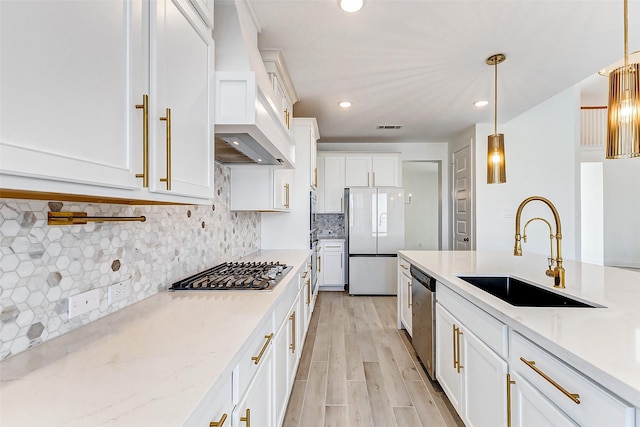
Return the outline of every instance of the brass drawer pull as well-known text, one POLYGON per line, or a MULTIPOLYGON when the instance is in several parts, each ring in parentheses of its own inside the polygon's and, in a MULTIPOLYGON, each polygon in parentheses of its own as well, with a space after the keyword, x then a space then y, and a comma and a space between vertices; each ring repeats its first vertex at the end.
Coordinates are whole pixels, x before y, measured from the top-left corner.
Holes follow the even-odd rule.
POLYGON ((576 404, 580 404, 581 403, 579 399, 580 395, 576 393, 571 393, 569 392, 555 381, 535 366, 535 361, 527 361, 524 357, 520 357, 520 360, 532 369, 550 383, 576 404))
POLYGON ((263 337, 267 340, 266 341, 258 355, 259 356, 252 356, 251 359, 255 362, 253 363, 257 365, 260 361, 270 342, 273 337, 273 333, 270 334, 263 337))
POLYGON ((507 373, 506 376, 506 388, 507 410, 507 427, 511 427, 511 388, 510 388, 512 384, 515 384, 515 381, 512 381, 509 373, 507 373))
POLYGON ((295 354, 296 334, 296 313, 297 312, 293 311, 289 318, 291 321, 291 345, 290 343, 289 348, 293 354, 294 352, 295 354))
POLYGON ((308 273, 308 271, 306 271, 302 274, 302 278, 305 279, 307 277, 308 273))
POLYGON ((171 191, 171 168, 172 170, 171 163, 171 109, 166 107, 166 113, 165 117, 160 117, 159 119, 166 122, 166 178, 160 178, 160 182, 166 182, 166 189, 171 191))
POLYGON ((245 412, 245 416, 244 417, 240 417, 240 422, 244 422, 246 423, 246 427, 250 427, 250 410, 248 407, 245 412))
POLYGON ((457 328, 457 372, 460 373, 460 372, 463 367, 461 363, 460 356, 460 347, 461 349, 460 340, 460 336, 464 334, 463 333, 460 328, 457 328))
POLYGON ((406 270, 409 268, 405 265, 403 264, 402 264, 400 264, 400 267, 406 270))
POLYGON ((225 413, 223 413, 223 414, 219 421, 215 422, 210 422, 210 427, 222 427, 227 418, 227 414, 225 413))
POLYGON ((147 188, 149 185, 149 166, 148 162, 149 148, 149 137, 148 126, 149 122, 148 115, 148 95, 144 93, 143 98, 143 103, 134 105, 136 109, 143 109, 143 172, 140 174, 135 174, 136 178, 143 178, 143 187, 147 188))
POLYGON ((309 305, 310 305, 311 299, 311 292, 310 283, 310 279, 308 279, 306 280, 307 290, 307 295, 306 304, 309 305))
POLYGON ((453 329, 452 333, 453 341, 453 349, 452 353, 453 357, 453 368, 456 369, 457 367, 458 362, 456 356, 457 358, 457 350, 456 352, 457 346, 456 342, 457 329, 458 329, 456 325, 454 324, 452 325, 453 329))

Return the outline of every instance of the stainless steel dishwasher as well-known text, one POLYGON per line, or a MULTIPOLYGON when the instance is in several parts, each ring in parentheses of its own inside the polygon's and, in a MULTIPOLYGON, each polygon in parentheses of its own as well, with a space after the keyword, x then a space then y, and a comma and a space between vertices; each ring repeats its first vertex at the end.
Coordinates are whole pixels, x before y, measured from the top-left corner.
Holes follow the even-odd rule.
POLYGON ((412 278, 411 286, 412 292, 412 344, 419 358, 431 379, 435 381, 435 330, 435 302, 436 280, 411 264, 410 271, 412 278))

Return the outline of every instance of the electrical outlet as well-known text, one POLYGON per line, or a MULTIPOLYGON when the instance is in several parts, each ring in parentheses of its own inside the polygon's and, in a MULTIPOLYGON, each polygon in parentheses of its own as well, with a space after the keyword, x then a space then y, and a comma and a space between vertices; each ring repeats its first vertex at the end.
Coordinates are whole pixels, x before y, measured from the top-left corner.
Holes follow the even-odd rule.
POLYGON ((69 297, 69 305, 68 309, 69 319, 71 319, 88 312, 99 308, 100 300, 100 293, 99 289, 93 289, 93 290, 69 297))
POLYGON ((126 299, 130 297, 132 292, 131 289, 131 280, 127 280, 122 282, 114 284, 108 288, 108 304, 111 305, 119 301, 126 299))

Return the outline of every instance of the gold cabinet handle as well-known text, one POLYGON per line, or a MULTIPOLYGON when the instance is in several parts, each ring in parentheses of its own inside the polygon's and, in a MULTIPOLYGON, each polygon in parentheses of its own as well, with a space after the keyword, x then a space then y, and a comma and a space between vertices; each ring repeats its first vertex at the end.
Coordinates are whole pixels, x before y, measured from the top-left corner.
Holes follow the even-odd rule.
POLYGON ((370 186, 370 174, 371 173, 367 172, 367 186, 370 186))
POLYGON ((285 194, 285 201, 284 205, 286 209, 290 208, 290 186, 287 182, 287 184, 284 184, 285 194))
POLYGON ((293 354, 294 352, 295 354, 296 333, 296 313, 297 312, 293 311, 289 318, 291 321, 291 345, 290 343, 289 348, 293 354))
POLYGON ((408 299, 407 297, 408 303, 408 308, 411 308, 412 306, 412 286, 411 281, 409 281, 407 282, 408 288, 408 299))
MULTIPOLYGON (((318 185, 318 171, 317 167, 315 168, 314 169, 314 187, 317 187, 318 185)), ((313 156, 316 153, 312 153, 313 156)))
POLYGON ((166 177, 159 180, 166 183, 167 190, 171 190, 171 127, 171 109, 166 107, 166 113, 165 117, 160 117, 159 119, 166 122, 166 177))
POLYGON ((456 349, 457 349, 456 341, 457 342, 456 338, 457 332, 457 327, 454 323, 453 326, 452 324, 453 328, 452 334, 453 340, 453 352, 452 350, 453 358, 453 368, 457 370, 457 366, 458 362, 456 358, 457 353, 456 349))
POLYGON ((263 337, 267 340, 266 341, 258 355, 259 356, 252 356, 251 359, 256 365, 259 363, 271 340, 272 339, 274 334, 272 333, 263 337))
POLYGON ((148 125, 149 121, 148 116, 148 95, 144 93, 143 98, 143 103, 134 105, 136 109, 143 109, 143 173, 134 175, 137 178, 143 178, 143 187, 147 188, 149 185, 149 166, 148 162, 149 146, 149 129, 148 125))
POLYGON ((506 376, 506 388, 507 410, 507 427, 511 427, 511 385, 515 384, 515 381, 512 381, 509 373, 507 373, 506 376))
POLYGON ((308 273, 308 271, 306 271, 302 274, 302 278, 305 279, 307 277, 308 273))
POLYGON ((402 264, 400 264, 400 267, 406 270, 409 268, 405 265, 403 264, 402 264))
POLYGON ((463 367, 461 363, 461 359, 460 355, 461 349, 460 340, 460 336, 464 334, 463 333, 460 328, 457 328, 457 372, 460 373, 460 372, 463 367))
POLYGON ((307 295, 306 304, 309 305, 310 305, 311 292, 310 283, 310 279, 308 279, 306 280, 307 290, 307 295))
POLYGON ((520 360, 541 376, 555 387, 576 404, 580 404, 581 403, 579 399, 580 395, 576 393, 571 393, 569 392, 559 384, 551 378, 538 368, 535 365, 535 361, 527 361, 524 357, 520 357, 520 360))
POLYGON ((250 410, 248 407, 245 412, 245 416, 244 417, 240 417, 240 422, 245 422, 246 427, 250 427, 250 410))
POLYGON ((321 256, 318 256, 317 263, 317 269, 320 274, 321 271, 321 256))
POLYGON ((373 186, 377 185, 376 184, 375 176, 375 172, 372 172, 372 176, 373 186))
POLYGON ((210 426, 208 427, 222 427, 227 418, 227 414, 225 413, 223 413, 222 417, 216 422, 210 422, 210 426))

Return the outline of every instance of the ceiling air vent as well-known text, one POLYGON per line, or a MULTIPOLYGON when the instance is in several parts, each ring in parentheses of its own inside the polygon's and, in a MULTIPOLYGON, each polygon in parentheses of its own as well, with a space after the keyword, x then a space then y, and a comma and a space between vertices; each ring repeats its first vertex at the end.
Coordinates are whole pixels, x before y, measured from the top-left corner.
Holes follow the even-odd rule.
POLYGON ((379 129, 388 130, 394 130, 401 129, 402 127, 402 125, 379 125, 375 128, 379 129))

